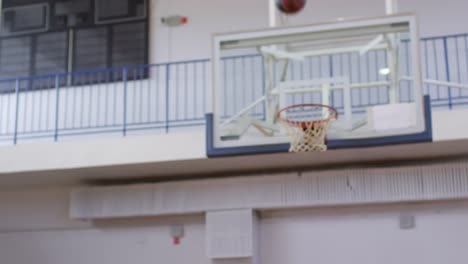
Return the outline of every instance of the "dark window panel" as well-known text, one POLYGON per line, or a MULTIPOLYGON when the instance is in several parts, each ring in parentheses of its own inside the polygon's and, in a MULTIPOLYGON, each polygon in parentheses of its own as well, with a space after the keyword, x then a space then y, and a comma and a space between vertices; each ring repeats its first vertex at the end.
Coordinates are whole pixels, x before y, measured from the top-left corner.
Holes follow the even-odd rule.
POLYGON ((30 63, 31 59, 31 37, 20 37, 16 38, 10 38, 1 40, 0 59, 0 79, 11 78, 15 78, 19 76, 29 76, 31 67, 30 63))
MULTIPOLYGON (((90 17, 89 24, 85 24, 75 27, 75 36, 73 46, 73 71, 95 70, 111 67, 131 66, 146 64, 148 60, 148 46, 147 42, 148 36, 148 19, 142 16, 147 13, 142 8, 145 2, 144 0, 111 0, 110 10, 104 10, 104 20, 110 24, 100 25, 94 25, 93 9, 94 5, 79 3, 80 14, 85 12, 86 6, 91 8, 88 14, 90 17), (138 20, 123 22, 122 19, 130 18, 138 20)), ((8 7, 41 3, 50 3, 51 27, 48 32, 4 37, 0 38, 0 79, 12 78, 59 73, 67 71, 68 65, 68 31, 69 23, 58 28, 53 16, 74 16, 74 10, 69 12, 69 6, 75 6, 77 0, 68 0, 73 5, 67 5, 66 1, 60 0, 59 9, 55 10, 57 0, 3 0, 4 7, 8 7)), ((18 28, 33 28, 40 23, 40 19, 31 15, 25 20, 19 20, 20 24, 18 28)), ((0 85, 0 92, 14 92, 14 83, 0 85)), ((21 89, 33 85, 31 81, 23 81, 21 89)), ((122 78, 121 74, 117 74, 116 81, 122 78)), ((143 75, 148 76, 145 69, 143 75)), ((97 81, 94 75, 93 82, 97 81)), ((142 77, 138 72, 138 78, 142 77)), ((86 1, 95 2, 90 0, 81 0, 86 1)), ((65 22, 70 22, 66 18, 65 22)))
POLYGON ((112 62, 113 66, 125 66, 138 65, 145 64, 147 60, 146 57, 147 50, 146 35, 146 24, 142 22, 138 23, 122 24, 113 26, 112 58, 112 62))
POLYGON ((67 71, 67 57, 68 49, 67 32, 57 32, 53 33, 42 34, 37 36, 36 45, 35 64, 34 68, 35 70, 35 74, 41 75, 45 74, 58 73, 62 73, 67 71))
POLYGON ((81 29, 76 31, 75 39, 74 66, 75 66, 74 70, 77 71, 97 69, 108 68, 107 61, 108 39, 107 28, 93 28, 91 29, 81 29))

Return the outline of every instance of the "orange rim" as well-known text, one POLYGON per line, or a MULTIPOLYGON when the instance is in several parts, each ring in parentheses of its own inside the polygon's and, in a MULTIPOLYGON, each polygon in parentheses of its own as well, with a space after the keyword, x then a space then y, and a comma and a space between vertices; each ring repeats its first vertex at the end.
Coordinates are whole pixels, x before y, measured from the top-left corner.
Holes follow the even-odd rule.
POLYGON ((338 118, 338 111, 334 108, 330 106, 318 104, 299 104, 297 105, 293 105, 282 109, 277 112, 277 119, 290 125, 300 127, 304 129, 305 129, 309 126, 307 124, 313 123, 312 124, 311 128, 317 125, 319 126, 329 122, 332 120, 337 120, 338 118), (328 108, 331 112, 330 116, 327 118, 321 120, 313 121, 295 121, 283 118, 281 116, 282 113, 288 110, 296 108, 300 108, 301 107, 315 107, 328 108))

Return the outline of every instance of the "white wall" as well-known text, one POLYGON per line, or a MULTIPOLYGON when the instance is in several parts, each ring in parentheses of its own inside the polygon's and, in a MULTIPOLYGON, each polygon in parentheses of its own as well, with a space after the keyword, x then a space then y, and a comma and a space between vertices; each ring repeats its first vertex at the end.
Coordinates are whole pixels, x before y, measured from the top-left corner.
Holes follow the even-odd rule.
POLYGON ((71 221, 68 216, 68 211, 69 189, 63 188, 46 188, 42 189, 38 189, 4 190, 0 192, 0 233, 19 232, 19 231, 34 230, 38 231, 42 230, 59 229, 67 229, 89 228, 90 224, 80 221, 71 221))
POLYGON ((433 137, 435 141, 453 140, 457 138, 459 139, 468 137, 468 122, 461 120, 465 120, 468 113, 468 109, 458 109, 450 111, 446 111, 445 109, 439 110, 435 109, 432 114, 433 118, 433 137))
MULTIPOLYGON (((12 173, 34 171, 50 171, 63 169, 84 168, 130 164, 138 164, 199 159, 206 157, 205 130, 194 130, 190 132, 185 132, 126 137, 113 137, 109 138, 101 137, 88 138, 57 143, 49 142, 42 142, 30 144, 22 144, 15 146, 1 146, 0 151, 0 173, 7 174, 12 173)), ((63 178, 68 177, 64 174, 63 178)))
POLYGON ((309 210, 289 212, 277 212, 264 215, 261 222, 261 246, 262 263, 274 264, 295 263, 315 263, 334 264, 349 263, 372 264, 400 264, 423 263, 430 264, 453 263, 459 264, 466 263, 468 256, 465 246, 468 242, 468 229, 465 224, 468 219, 468 204, 463 202, 458 204, 414 205, 345 209, 327 209, 315 211, 309 210), (416 228, 408 230, 399 230, 399 216, 402 212, 415 216, 416 228))
MULTIPOLYGON (((152 0, 150 50, 151 48, 151 62, 161 62, 179 60, 206 58, 210 57, 211 39, 212 34, 234 31, 264 28, 268 26, 268 0, 243 0, 231 1, 209 0, 152 0), (161 25, 160 18, 166 16, 175 14, 188 16, 189 20, 188 25, 171 29, 161 25)), ((468 19, 465 13, 468 8, 468 2, 463 0, 449 0, 445 1, 433 0, 399 0, 399 12, 415 12, 420 18, 421 36, 425 37, 467 32, 466 26, 468 19)), ((380 16, 385 14, 384 0, 356 0, 352 1, 334 0, 321 0, 317 1, 309 1, 303 12, 289 19, 289 24, 293 25, 311 23, 316 23, 333 20, 340 18, 350 18, 376 16, 380 16)))
POLYGON ((194 0, 152 0, 151 15, 151 23, 150 50, 152 62, 159 62, 174 61, 192 59, 204 59, 210 57, 211 41, 211 35, 214 33, 266 27, 268 22, 267 18, 268 14, 266 1, 258 0, 240 0, 236 1, 204 0, 192 1, 194 0), (188 25, 175 28, 171 28, 161 25, 160 18, 171 15, 181 15, 188 16, 189 21, 188 25))
MULTIPOLYGON (((468 7, 468 2, 463 0, 449 0, 445 1, 435 0, 398 0, 398 12, 410 12, 418 15, 420 22, 420 33, 422 37, 426 37, 452 34, 457 33, 467 33, 468 31, 465 25, 468 20, 464 12, 468 7)), ((295 24, 306 23, 314 23, 332 20, 339 18, 350 18, 370 16, 379 16, 385 14, 385 0, 356 0, 352 1, 334 0, 322 0, 318 1, 309 1, 304 12, 291 19, 291 22, 295 24)))
POLYGON ((100 263, 104 264, 153 263, 208 263, 208 259, 204 255, 204 245, 202 241, 204 234, 204 217, 200 215, 181 217, 174 217, 113 221, 93 223, 68 220, 68 189, 51 189, 23 190, 0 192, 0 264, 23 264, 27 263, 46 264, 89 264, 100 263), (183 224, 185 228, 185 235, 180 246, 174 246, 170 233, 171 224, 183 224))
MULTIPOLYGON (((352 263, 408 264, 419 263, 438 264, 443 263, 464 264, 468 258, 466 247, 468 243, 468 201, 422 204, 324 209, 262 212, 260 219, 260 264, 289 264, 315 263, 333 264, 352 263), (400 230, 398 219, 401 213, 415 215, 416 228, 408 230, 400 230)), ((7 264, 23 264, 27 263, 44 264, 125 264, 130 263, 157 264, 211 263, 205 256, 205 218, 201 215, 139 219, 128 219, 90 223, 69 221, 68 216, 68 189, 51 189, 43 189, 0 192, 0 262, 7 264), (183 224, 185 228, 185 235, 180 246, 173 246, 169 231, 170 224, 183 224)))
POLYGON ((92 264, 96 263, 107 264, 125 264, 132 263, 151 264, 198 263, 202 264, 210 262, 204 257, 203 243, 199 239, 203 234, 203 226, 196 222, 186 224, 186 231, 189 235, 180 246, 173 246, 169 231, 169 222, 161 224, 148 223, 141 227, 129 226, 97 229, 18 233, 0 234, 0 248, 2 263, 9 264, 22 264, 26 263, 47 264, 92 264))

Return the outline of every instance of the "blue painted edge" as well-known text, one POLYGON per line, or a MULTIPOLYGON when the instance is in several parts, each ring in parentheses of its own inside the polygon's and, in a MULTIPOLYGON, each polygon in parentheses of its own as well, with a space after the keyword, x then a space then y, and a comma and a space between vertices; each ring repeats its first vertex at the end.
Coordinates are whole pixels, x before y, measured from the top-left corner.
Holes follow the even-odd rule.
MULTIPOLYGON (((332 140, 328 141, 327 145, 329 149, 359 148, 392 145, 418 143, 429 142, 433 142, 432 125, 432 119, 431 102, 429 96, 424 96, 424 107, 426 126, 426 130, 420 133, 405 135, 387 137, 366 139, 346 140, 332 140)), ((244 155, 263 154, 281 153, 288 152, 289 148, 289 144, 262 145, 256 146, 239 147, 219 148, 215 148, 214 143, 213 113, 208 113, 206 116, 206 146, 207 156, 211 158, 219 157, 236 156, 244 155)))

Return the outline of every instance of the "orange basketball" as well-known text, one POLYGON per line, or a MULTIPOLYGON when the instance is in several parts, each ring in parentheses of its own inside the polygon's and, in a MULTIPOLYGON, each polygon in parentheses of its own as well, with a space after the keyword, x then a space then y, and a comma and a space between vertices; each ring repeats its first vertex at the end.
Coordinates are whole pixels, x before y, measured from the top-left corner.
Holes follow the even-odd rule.
POLYGON ((276 0, 276 4, 279 10, 284 13, 288 14, 292 14, 297 13, 303 9, 306 4, 306 0, 276 0))

